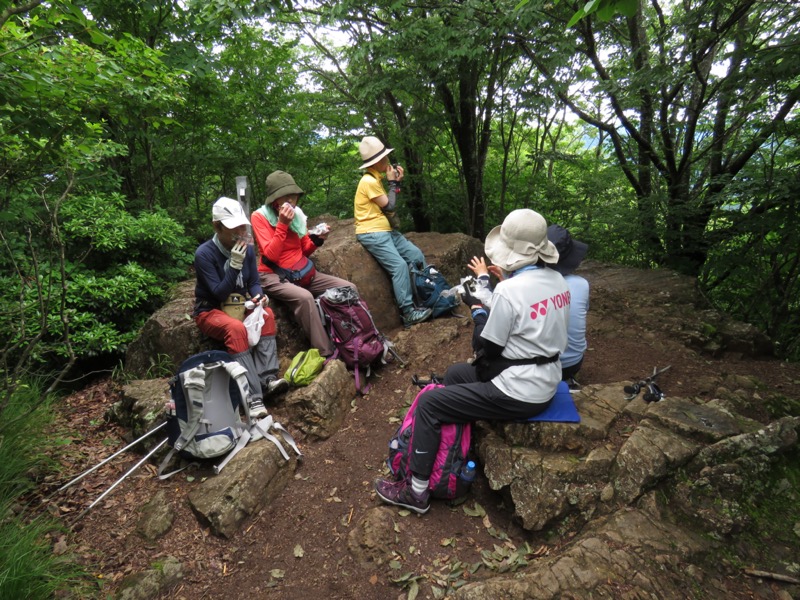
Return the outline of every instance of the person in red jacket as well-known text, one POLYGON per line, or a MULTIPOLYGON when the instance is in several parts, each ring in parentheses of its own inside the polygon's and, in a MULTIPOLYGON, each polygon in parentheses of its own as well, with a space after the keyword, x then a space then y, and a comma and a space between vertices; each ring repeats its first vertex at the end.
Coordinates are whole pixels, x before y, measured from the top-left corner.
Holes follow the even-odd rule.
POLYGON ((251 224, 260 255, 258 267, 262 289, 270 298, 284 303, 290 307, 297 321, 304 330, 311 346, 318 349, 322 356, 331 356, 334 348, 321 320, 314 299, 329 288, 348 286, 357 291, 356 286, 348 281, 317 271, 309 257, 326 240, 329 230, 314 234, 308 234, 306 214, 296 205, 304 192, 295 182, 291 175, 283 171, 275 171, 266 178, 266 199, 264 205, 251 214, 251 224))

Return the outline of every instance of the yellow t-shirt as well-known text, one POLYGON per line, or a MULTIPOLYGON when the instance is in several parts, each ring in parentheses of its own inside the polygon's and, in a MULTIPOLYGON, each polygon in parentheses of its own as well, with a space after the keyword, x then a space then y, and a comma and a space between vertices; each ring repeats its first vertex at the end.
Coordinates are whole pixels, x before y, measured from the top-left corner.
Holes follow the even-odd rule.
POLYGON ((358 185, 354 202, 355 234, 391 231, 391 226, 378 205, 371 200, 386 194, 381 181, 383 175, 376 171, 367 170, 362 177, 358 185))

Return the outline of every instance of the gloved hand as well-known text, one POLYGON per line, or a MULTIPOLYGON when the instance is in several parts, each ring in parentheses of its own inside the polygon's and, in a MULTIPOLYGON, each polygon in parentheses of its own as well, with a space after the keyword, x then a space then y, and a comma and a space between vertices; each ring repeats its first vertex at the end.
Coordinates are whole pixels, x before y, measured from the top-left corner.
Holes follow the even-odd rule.
POLYGON ((243 268, 244 260, 246 256, 247 249, 247 245, 243 242, 239 242, 231 248, 230 266, 235 270, 240 270, 243 268))
POLYGON ((474 306, 483 306, 483 303, 478 298, 474 296, 472 292, 473 292, 467 284, 465 284, 464 287, 465 292, 461 294, 462 303, 463 302, 470 308, 474 306))

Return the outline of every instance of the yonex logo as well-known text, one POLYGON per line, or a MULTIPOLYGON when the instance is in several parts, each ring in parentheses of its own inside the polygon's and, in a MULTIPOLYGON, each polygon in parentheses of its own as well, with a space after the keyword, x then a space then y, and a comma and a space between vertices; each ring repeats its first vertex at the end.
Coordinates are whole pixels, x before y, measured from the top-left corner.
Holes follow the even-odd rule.
POLYGON ((545 316, 547 313, 549 304, 556 309, 561 309, 567 307, 569 307, 571 298, 569 290, 567 291, 536 303, 532 304, 529 308, 533 309, 529 316, 534 320, 541 316, 545 316))
POLYGON ((547 299, 536 303, 530 306, 533 310, 531 313, 531 319, 535 320, 539 315, 543 316, 547 314, 547 310, 548 300, 547 299))

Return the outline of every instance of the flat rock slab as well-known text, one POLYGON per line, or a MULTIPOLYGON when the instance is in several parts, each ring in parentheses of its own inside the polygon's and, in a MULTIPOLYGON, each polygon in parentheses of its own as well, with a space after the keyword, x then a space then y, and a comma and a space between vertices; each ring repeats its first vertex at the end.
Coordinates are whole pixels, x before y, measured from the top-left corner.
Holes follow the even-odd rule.
POLYGON ((657 421, 666 427, 682 435, 699 441, 712 442, 743 433, 742 422, 729 413, 709 404, 696 404, 685 398, 673 397, 651 404, 646 413, 647 417, 657 421))

